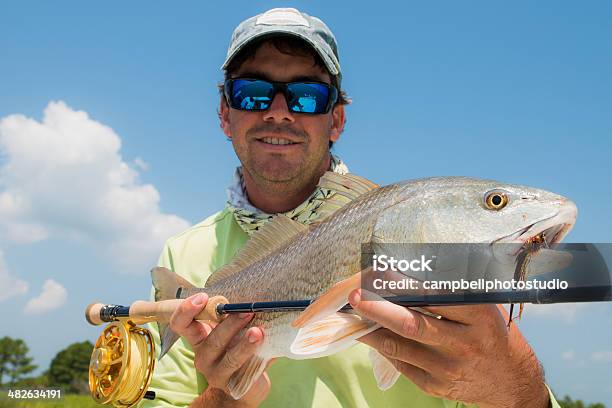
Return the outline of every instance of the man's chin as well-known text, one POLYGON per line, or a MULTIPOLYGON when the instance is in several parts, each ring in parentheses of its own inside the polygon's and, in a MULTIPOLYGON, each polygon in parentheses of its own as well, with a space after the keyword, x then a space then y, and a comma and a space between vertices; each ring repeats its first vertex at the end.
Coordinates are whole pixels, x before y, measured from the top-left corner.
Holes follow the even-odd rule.
POLYGON ((281 170, 276 169, 272 170, 261 170, 257 172, 259 177, 264 180, 271 183, 290 183, 298 177, 300 173, 294 169, 289 169, 281 170))
POLYGON ((273 183, 289 183, 299 178, 304 172, 303 166, 285 162, 278 162, 274 163, 266 163, 255 167, 252 171, 257 177, 265 181, 273 183))

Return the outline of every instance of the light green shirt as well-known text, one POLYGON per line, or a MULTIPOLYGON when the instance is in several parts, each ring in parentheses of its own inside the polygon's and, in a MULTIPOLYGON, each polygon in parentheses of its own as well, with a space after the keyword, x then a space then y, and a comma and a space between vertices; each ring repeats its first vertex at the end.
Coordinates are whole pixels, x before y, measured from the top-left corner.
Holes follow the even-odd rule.
MULTIPOLYGON (((368 355, 368 347, 360 343, 332 356, 306 360, 293 360, 279 357, 269 368, 268 372, 272 385, 270 392, 262 407, 405 407, 442 408, 467 407, 463 404, 427 395, 402 375, 392 388, 383 392, 377 387, 368 355)), ((159 265, 173 270, 198 287, 202 287, 212 272, 229 262, 248 239, 248 235, 239 227, 230 211, 226 209, 181 233, 169 239, 160 258, 159 265)), ((161 360, 157 362, 149 389, 157 393, 154 401, 142 400, 140 408, 187 406, 207 387, 206 379, 194 368, 194 354, 188 342, 181 338, 161 360)), ((156 325, 150 323, 149 327, 155 340, 156 352, 159 353, 159 336, 156 325)), ((552 407, 559 407, 551 393, 552 407)))

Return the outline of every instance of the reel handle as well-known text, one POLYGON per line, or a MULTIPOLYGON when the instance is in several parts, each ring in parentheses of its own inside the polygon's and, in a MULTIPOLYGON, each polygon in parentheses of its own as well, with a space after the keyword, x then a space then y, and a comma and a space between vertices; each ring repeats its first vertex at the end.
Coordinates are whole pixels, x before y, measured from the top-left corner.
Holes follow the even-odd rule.
MULTIPOLYGON (((86 308, 85 315, 88 322, 93 325, 100 325, 115 320, 119 317, 129 317, 136 325, 156 321, 162 323, 168 323, 173 313, 185 299, 171 299, 156 302, 144 301, 136 301, 128 308, 112 305, 107 305, 100 303, 91 304, 86 308), (108 313, 108 307, 116 309, 108 313)), ((227 315, 219 315, 216 311, 217 305, 221 303, 225 304, 229 301, 223 296, 216 296, 209 298, 206 307, 193 319, 217 323, 221 322, 227 315)))

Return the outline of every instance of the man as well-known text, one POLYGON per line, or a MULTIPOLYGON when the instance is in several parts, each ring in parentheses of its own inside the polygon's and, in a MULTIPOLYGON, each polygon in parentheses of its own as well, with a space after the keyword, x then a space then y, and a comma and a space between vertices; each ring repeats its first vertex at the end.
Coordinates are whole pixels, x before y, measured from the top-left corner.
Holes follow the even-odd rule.
MULTIPOLYGON (((532 351, 514 325, 507 329, 505 311, 494 306, 432 307, 430 311, 445 318, 436 319, 387 302, 361 302, 361 292, 357 289, 347 299, 359 313, 378 322, 384 327, 360 339, 364 343, 329 357, 299 361, 282 358, 272 363, 244 397, 236 401, 228 395, 227 381, 266 339, 262 328, 252 327, 242 337, 237 334, 252 319, 252 314, 232 315, 214 328, 192 319, 207 303, 207 294, 196 295, 184 301, 172 317, 171 328, 183 337, 157 365, 151 388, 158 398, 141 406, 283 406, 309 407, 370 406, 456 407, 464 405, 453 401, 465 401, 483 407, 538 407, 558 406, 544 383, 542 370, 532 351), (402 374, 397 383, 384 393, 377 388, 368 356, 368 346, 376 349, 388 358, 402 374)), ((230 200, 225 209, 168 241, 160 259, 160 265, 168 267, 200 287, 216 269, 230 261, 251 234, 277 212, 307 224, 317 216, 314 195, 326 195, 316 186, 320 177, 327 169, 342 173, 348 171, 340 160, 329 153, 330 146, 339 139, 344 127, 346 96, 340 91, 341 76, 335 37, 323 22, 293 9, 274 9, 244 21, 235 29, 224 66, 226 77, 219 105, 221 128, 232 144, 242 164, 229 191, 230 200)))

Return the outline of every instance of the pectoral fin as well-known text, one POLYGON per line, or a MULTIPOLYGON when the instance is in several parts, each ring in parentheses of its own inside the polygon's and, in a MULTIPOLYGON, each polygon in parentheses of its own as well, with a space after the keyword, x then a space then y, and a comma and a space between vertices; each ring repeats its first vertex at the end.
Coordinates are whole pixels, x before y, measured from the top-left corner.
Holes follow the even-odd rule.
POLYGON ((346 279, 338 282, 306 308, 292 323, 293 327, 299 328, 330 315, 339 310, 348 303, 348 296, 351 291, 360 287, 361 285, 362 274, 371 272, 372 268, 370 267, 346 279))

